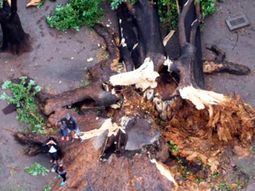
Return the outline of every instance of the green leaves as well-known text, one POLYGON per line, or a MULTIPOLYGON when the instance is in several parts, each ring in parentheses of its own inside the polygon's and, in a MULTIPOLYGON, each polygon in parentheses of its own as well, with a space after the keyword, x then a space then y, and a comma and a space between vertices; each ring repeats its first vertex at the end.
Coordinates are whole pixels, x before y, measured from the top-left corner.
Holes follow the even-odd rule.
POLYGON ((201 0, 202 11, 203 17, 206 17, 212 15, 216 12, 217 8, 216 10, 216 0, 201 0))
POLYGON ((12 82, 9 80, 5 81, 2 85, 2 89, 8 89, 11 85, 12 82))
POLYGON ((64 31, 68 29, 74 29, 78 31, 80 27, 86 25, 90 27, 94 26, 102 16, 103 15, 103 11, 101 7, 102 0, 69 0, 67 4, 63 5, 59 5, 55 8, 54 13, 46 18, 48 25, 53 28, 64 31))
MULTIPOLYGON (((102 0, 69 0, 67 4, 63 5, 57 5, 52 15, 47 17, 46 18, 48 25, 53 28, 64 31, 68 29, 74 29, 79 32, 80 27, 86 25, 90 27, 93 27, 103 15, 103 11, 101 7, 102 0)), ((164 27, 170 29, 174 29, 177 27, 178 19, 178 13, 177 9, 176 0, 158 0, 158 9, 160 20, 164 27)), ((216 12, 216 0, 196 0, 196 2, 201 2, 204 17, 211 15, 216 12)), ((109 0, 111 5, 111 9, 116 10, 124 1, 131 4, 135 4, 138 0, 109 0)))
POLYGON ((176 0, 159 0, 158 3, 158 11, 160 19, 160 21, 164 28, 167 28, 171 30, 171 29, 175 29, 177 27, 178 19, 178 14, 176 0))
POLYGON ((118 9, 119 6, 124 2, 126 2, 132 5, 136 3, 138 1, 136 0, 110 0, 111 9, 114 10, 118 9))
POLYGON ((27 167, 23 170, 26 170, 24 171, 33 176, 40 176, 38 175, 46 176, 49 172, 49 170, 45 167, 40 164, 35 162, 36 163, 34 163, 29 167, 27 167))
POLYGON ((170 141, 168 141, 167 144, 169 149, 172 154, 177 154, 179 152, 179 148, 178 147, 174 142, 170 141))
POLYGON ((37 93, 41 91, 41 88, 38 84, 37 86, 35 81, 30 79, 30 80, 25 76, 23 76, 19 78, 19 82, 13 82, 9 80, 5 81, 2 86, 3 91, 4 90, 8 90, 11 92, 9 96, 6 92, 3 92, 1 96, 0 97, 1 100, 5 100, 6 101, 10 104, 14 104, 16 106, 17 110, 17 117, 16 117, 19 121, 24 123, 28 125, 33 133, 43 134, 44 132, 43 125, 44 127, 44 119, 41 115, 40 113, 34 97, 37 93))
POLYGON ((116 10, 125 0, 111 0, 110 5, 111 3, 111 8, 112 10, 116 10))
POLYGON ((44 186, 42 191, 51 191, 52 190, 52 186, 49 184, 44 186))

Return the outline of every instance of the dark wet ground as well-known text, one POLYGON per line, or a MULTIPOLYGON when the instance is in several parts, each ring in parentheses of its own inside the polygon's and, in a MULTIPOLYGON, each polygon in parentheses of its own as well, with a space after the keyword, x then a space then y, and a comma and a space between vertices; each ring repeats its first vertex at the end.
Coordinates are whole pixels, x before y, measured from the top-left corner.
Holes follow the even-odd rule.
POLYGON ((209 46, 215 44, 226 52, 226 59, 229 61, 247 66, 251 69, 251 73, 246 76, 236 76, 228 74, 219 74, 211 76, 207 76, 206 81, 208 86, 212 89, 219 92, 230 95, 238 94, 247 102, 255 106, 254 82, 255 82, 255 15, 255 0, 225 0, 224 3, 219 3, 218 13, 213 16, 207 19, 205 26, 203 29, 204 34, 203 37, 204 46, 209 46), (231 16, 237 16, 243 13, 248 17, 251 26, 232 32, 229 31, 225 23, 225 19, 231 16))
MULTIPOLYGON (((8 54, 0 54, 0 82, 23 75, 28 75, 33 78, 46 90, 51 93, 57 93, 83 85, 85 69, 90 65, 98 62, 104 55, 102 48, 98 46, 103 41, 93 31, 84 27, 78 32, 73 31, 63 32, 58 32, 52 29, 49 29, 45 22, 45 16, 48 15, 55 5, 53 2, 47 1, 41 9, 33 8, 25 9, 25 1, 19 1, 19 12, 25 31, 29 33, 33 42, 33 51, 24 54, 20 56, 15 56, 8 54), (92 62, 86 62, 90 57, 94 58, 92 62)), ((255 78, 255 67, 254 63, 255 57, 255 18, 255 0, 225 0, 224 3, 220 3, 218 13, 214 16, 208 19, 203 30, 204 32, 203 40, 205 45, 215 44, 227 52, 227 60, 249 66, 252 72, 247 76, 235 76, 227 74, 219 74, 206 77, 206 82, 208 87, 219 92, 232 95, 236 93, 240 95, 248 103, 255 105, 255 94, 253 93, 255 78), (225 19, 229 16, 234 16, 244 12, 252 24, 248 27, 234 32, 230 32, 225 25, 225 19)), ((12 132, 22 128, 22 125, 16 121, 15 114, 5 115, 0 111, 0 145, 1 150, 0 157, 0 191, 39 191, 52 180, 54 174, 44 177, 32 177, 24 172, 24 168, 31 165, 35 161, 50 167, 47 161, 44 157, 29 157, 22 155, 23 147, 16 143, 12 136, 12 132)), ((235 160, 238 165, 250 176, 251 180, 255 177, 255 157, 242 160, 235 160)), ((0 101, 0 109, 5 107, 7 103, 0 101)), ((250 191, 255 190, 255 186, 252 185, 246 189, 250 191)), ((111 20, 105 19, 105 23, 111 24, 111 20)))

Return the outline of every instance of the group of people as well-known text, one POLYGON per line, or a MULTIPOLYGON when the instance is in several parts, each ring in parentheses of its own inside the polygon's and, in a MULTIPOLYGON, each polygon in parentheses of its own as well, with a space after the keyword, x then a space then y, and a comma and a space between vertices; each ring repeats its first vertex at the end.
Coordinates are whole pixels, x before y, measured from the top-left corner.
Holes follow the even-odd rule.
POLYGON ((55 138, 51 137, 46 140, 45 145, 47 148, 48 153, 51 159, 50 162, 53 163, 52 170, 52 171, 57 173, 62 179, 61 184, 59 185, 63 186, 65 185, 66 177, 67 172, 66 171, 64 168, 63 163, 59 161, 62 157, 62 151, 57 140, 55 138))
MULTIPOLYGON (((0 24, 3 38, 1 43, 0 52, 10 49, 12 53, 18 54, 21 49, 25 50, 26 48, 29 49, 29 37, 24 31, 21 24, 20 19, 17 13, 17 0, 0 0, 0 24)), ((61 185, 64 186, 66 179, 66 172, 62 163, 60 160, 62 156, 62 152, 58 142, 55 138, 49 137, 43 145, 45 150, 45 147, 49 155, 53 164, 53 169, 62 179, 61 185)), ((64 142, 64 140, 69 141, 69 136, 71 133, 71 139, 73 142, 75 138, 79 138, 80 132, 79 128, 76 121, 74 117, 69 114, 68 114, 57 123, 60 125, 60 130, 61 138, 64 142)))
MULTIPOLYGON (((50 161, 53 165, 52 166, 52 171, 57 173, 59 177, 63 178, 62 179, 61 184, 59 185, 64 186, 67 178, 66 177, 67 172, 66 171, 64 167, 62 162, 59 160, 62 158, 63 154, 58 142, 55 138, 51 137, 49 137, 45 142, 44 146, 47 148, 47 151, 51 159, 50 161)), ((67 115, 58 121, 58 125, 60 126, 60 130, 61 140, 63 141, 67 141, 71 140, 73 142, 75 138, 79 138, 80 132, 80 130, 74 117, 72 116, 68 113, 67 115), (71 138, 69 137, 71 134, 71 138)))

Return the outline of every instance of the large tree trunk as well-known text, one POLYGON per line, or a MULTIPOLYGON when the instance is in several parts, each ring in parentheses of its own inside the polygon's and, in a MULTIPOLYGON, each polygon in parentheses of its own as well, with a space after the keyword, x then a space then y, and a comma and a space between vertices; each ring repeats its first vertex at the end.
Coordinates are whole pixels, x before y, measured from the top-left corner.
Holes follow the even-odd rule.
POLYGON ((1 51, 9 51, 15 54, 18 54, 24 52, 31 50, 30 49, 29 35, 25 33, 22 27, 19 16, 17 13, 17 0, 11 0, 11 5, 9 5, 7 1, 4 0, 3 6, 4 7, 0 9, 0 20, 3 36, 1 51))
MULTIPOLYGON (((112 33, 101 25, 97 25, 95 29, 104 39, 110 54, 109 60, 99 63, 89 70, 91 84, 87 87, 72 90, 48 99, 43 104, 43 111, 49 118, 48 123, 54 127, 56 122, 67 113, 71 112, 77 119, 82 131, 80 139, 85 142, 70 144, 62 147, 65 153, 63 160, 67 170, 68 176, 67 185, 61 189, 57 182, 52 190, 170 190, 175 185, 180 184, 180 190, 187 190, 188 184, 175 181, 169 169, 174 169, 176 178, 180 178, 180 174, 169 160, 169 152, 177 158, 183 158, 189 162, 204 166, 209 166, 209 171, 213 172, 222 170, 219 165, 222 160, 229 157, 224 153, 227 146, 237 146, 246 148, 250 145, 254 132, 254 109, 237 98, 232 98, 213 92, 203 90, 204 82, 199 24, 200 20, 199 5, 192 0, 178 0, 181 11, 177 31, 178 41, 170 39, 165 49, 162 41, 156 2, 147 0, 139 0, 133 5, 122 4, 117 11, 120 41, 119 46, 120 52, 116 48, 118 44, 112 33), (170 43, 175 43, 179 55, 177 59, 171 61, 172 53, 167 47, 174 47, 170 43), (178 152, 169 151, 165 144, 170 141, 178 147, 178 152), (123 61, 124 66, 121 71, 116 69, 119 61, 123 61), (75 107, 79 106, 79 113, 70 110, 68 106, 75 107), (109 159, 106 163, 100 162, 109 159), (100 107, 101 113, 97 114, 100 107)), ((15 136, 20 143, 34 144, 36 148, 33 154, 40 152, 40 144, 46 137, 34 137, 24 134, 15 136)), ((195 185, 194 189, 198 189, 199 185, 195 185)))

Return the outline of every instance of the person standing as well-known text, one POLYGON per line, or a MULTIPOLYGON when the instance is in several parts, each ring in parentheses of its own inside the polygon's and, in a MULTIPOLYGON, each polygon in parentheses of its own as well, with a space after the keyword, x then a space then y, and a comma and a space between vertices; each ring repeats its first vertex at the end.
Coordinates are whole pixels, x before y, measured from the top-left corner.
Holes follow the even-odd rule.
POLYGON ((46 141, 46 145, 48 149, 48 152, 51 158, 50 162, 56 164, 57 164, 57 162, 62 156, 62 152, 56 139, 52 137, 51 137, 46 141))
POLYGON ((66 178, 67 173, 62 163, 58 163, 60 164, 54 164, 52 170, 52 172, 55 172, 59 175, 56 177, 61 178, 62 178, 62 180, 60 184, 62 186, 64 186, 66 181, 67 177, 66 178))

